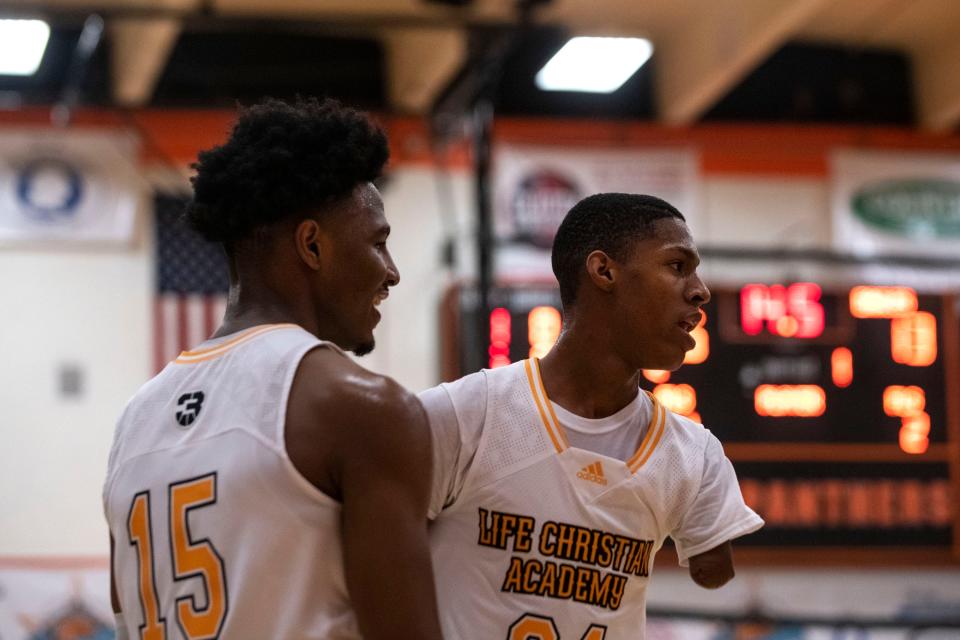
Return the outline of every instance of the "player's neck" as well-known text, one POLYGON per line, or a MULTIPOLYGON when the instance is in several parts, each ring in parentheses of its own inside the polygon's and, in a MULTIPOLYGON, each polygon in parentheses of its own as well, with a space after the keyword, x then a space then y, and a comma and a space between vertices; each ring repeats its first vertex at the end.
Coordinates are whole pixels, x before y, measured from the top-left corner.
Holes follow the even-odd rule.
POLYGON ((634 400, 639 390, 639 371, 631 367, 611 349, 604 348, 597 338, 602 342, 602 335, 584 340, 575 329, 563 332, 555 347, 541 360, 541 373, 547 394, 551 400, 574 414, 588 418, 603 418, 614 414, 634 400))
POLYGON ((231 284, 226 308, 222 324, 212 337, 220 337, 260 325, 289 323, 299 325, 310 331, 309 314, 288 303, 283 297, 268 287, 243 286, 239 281, 231 284))

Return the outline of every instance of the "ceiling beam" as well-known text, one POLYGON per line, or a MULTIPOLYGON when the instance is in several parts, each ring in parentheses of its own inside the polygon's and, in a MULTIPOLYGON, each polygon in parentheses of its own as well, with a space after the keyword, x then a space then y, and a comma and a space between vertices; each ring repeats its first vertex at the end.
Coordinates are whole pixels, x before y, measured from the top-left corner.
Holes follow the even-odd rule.
POLYGON ((394 110, 403 113, 424 114, 429 110, 439 92, 448 85, 455 73, 464 65, 467 49, 467 34, 461 29, 408 29, 385 29, 383 38, 387 54, 389 99, 394 110))
POLYGON ((915 52, 913 56, 916 97, 920 123, 923 128, 937 132, 949 132, 960 125, 960 40, 952 39, 950 41, 915 52))
POLYGON ((112 90, 115 103, 124 107, 136 107, 145 105, 149 102, 182 27, 180 19, 169 17, 143 19, 133 18, 114 19, 110 22, 112 90))
POLYGON ((656 44, 656 62, 658 106, 661 119, 670 124, 683 125, 696 121, 753 69, 779 47, 814 15, 828 4, 830 0, 718 0, 702 5, 693 18, 667 33, 656 44))

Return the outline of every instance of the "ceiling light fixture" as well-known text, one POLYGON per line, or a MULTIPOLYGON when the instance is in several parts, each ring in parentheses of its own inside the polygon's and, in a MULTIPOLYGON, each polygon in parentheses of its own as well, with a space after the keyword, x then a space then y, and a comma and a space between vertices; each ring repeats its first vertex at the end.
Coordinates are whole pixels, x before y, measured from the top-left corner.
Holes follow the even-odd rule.
POLYGON ((653 54, 653 45, 649 40, 642 38, 612 37, 591 37, 582 36, 572 38, 551 58, 537 74, 535 81, 540 89, 548 91, 572 91, 602 93, 611 93, 624 84, 653 54))
POLYGON ((45 21, 34 19, 0 19, 0 75, 30 76, 34 74, 38 69, 48 42, 50 34, 50 27, 45 21))

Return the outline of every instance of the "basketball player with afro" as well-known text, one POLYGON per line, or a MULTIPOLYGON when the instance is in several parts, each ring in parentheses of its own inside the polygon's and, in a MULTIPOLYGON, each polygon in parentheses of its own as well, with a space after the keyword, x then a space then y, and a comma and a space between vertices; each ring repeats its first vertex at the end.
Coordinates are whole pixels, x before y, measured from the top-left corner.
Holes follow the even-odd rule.
POLYGON ((449 638, 506 638, 510 640, 618 640, 644 637, 646 589, 654 569, 654 556, 669 536, 696 584, 715 589, 734 577, 730 540, 762 527, 762 520, 744 504, 734 472, 717 439, 701 425, 671 412, 638 386, 642 369, 677 369, 694 343, 691 335, 711 294, 696 272, 700 258, 681 213, 666 202, 650 196, 610 193, 591 196, 576 204, 562 222, 554 240, 552 262, 563 305, 563 327, 556 346, 540 361, 535 358, 474 374, 421 393, 434 437, 434 495, 431 501, 431 543, 443 632, 449 638))
POLYGON ((328 100, 303 99, 290 104, 270 99, 243 111, 225 144, 199 154, 186 221, 207 239, 224 244, 229 263, 230 289, 224 322, 212 338, 179 356, 136 393, 119 420, 103 497, 111 534, 113 593, 121 638, 440 638, 425 525, 430 483, 430 435, 420 403, 394 381, 364 370, 344 353, 369 353, 380 314, 377 308, 400 278, 386 245, 390 229, 375 184, 389 156, 385 136, 365 115, 328 100))

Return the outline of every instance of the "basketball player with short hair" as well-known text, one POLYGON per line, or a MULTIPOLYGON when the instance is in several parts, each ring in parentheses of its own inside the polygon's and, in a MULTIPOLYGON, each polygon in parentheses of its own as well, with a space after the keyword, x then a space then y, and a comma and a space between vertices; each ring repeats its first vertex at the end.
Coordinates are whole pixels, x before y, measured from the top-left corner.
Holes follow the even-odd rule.
POLYGON ((119 638, 240 638, 275 639, 440 638, 425 525, 430 485, 430 435, 420 403, 395 382, 359 367, 343 351, 370 352, 380 303, 400 278, 386 245, 390 230, 375 181, 389 157, 385 135, 364 115, 330 100, 286 103, 271 99, 243 111, 227 143, 200 154, 186 220, 208 240, 222 242, 228 255, 231 283, 224 323, 212 338, 180 356, 138 391, 118 421, 103 498, 111 535, 113 592, 119 638))
POLYGON ((668 536, 674 539, 682 565, 688 565, 693 580, 706 588, 718 588, 734 576, 730 540, 760 528, 762 520, 744 504, 734 471, 718 440, 701 425, 669 411, 638 386, 642 369, 677 369, 695 342, 690 335, 711 295, 697 273, 699 257, 682 215, 668 203, 650 196, 609 193, 590 196, 572 207, 554 239, 552 262, 560 287, 564 320, 559 340, 547 356, 477 373, 421 393, 434 438, 434 491, 430 537, 444 636, 451 638, 506 638, 510 640, 619 640, 644 637, 646 587, 653 572, 654 556, 668 536))

